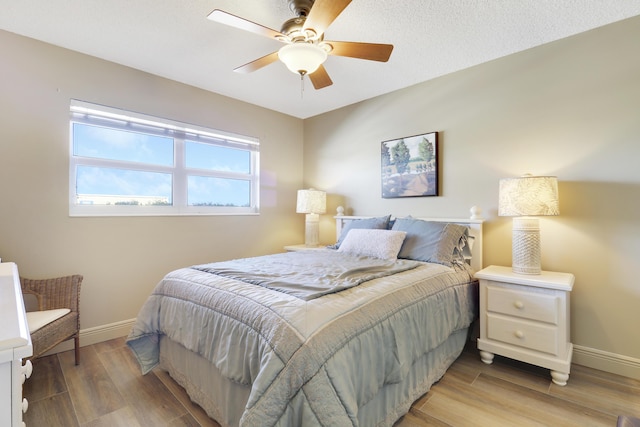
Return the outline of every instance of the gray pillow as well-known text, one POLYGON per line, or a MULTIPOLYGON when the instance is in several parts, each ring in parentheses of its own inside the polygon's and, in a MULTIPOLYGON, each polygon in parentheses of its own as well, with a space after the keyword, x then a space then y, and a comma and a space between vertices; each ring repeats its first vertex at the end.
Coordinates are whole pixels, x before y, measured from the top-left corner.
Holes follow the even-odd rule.
POLYGON ((386 216, 369 218, 355 220, 347 222, 345 226, 342 230, 339 238, 336 244, 328 247, 334 249, 338 249, 351 229, 387 229, 391 215, 386 216))
POLYGON ((397 218, 391 230, 400 231, 405 231, 407 234, 398 256, 400 258, 443 264, 450 267, 457 255, 454 251, 458 249, 461 238, 467 234, 467 227, 457 224, 427 221, 417 219, 397 218))

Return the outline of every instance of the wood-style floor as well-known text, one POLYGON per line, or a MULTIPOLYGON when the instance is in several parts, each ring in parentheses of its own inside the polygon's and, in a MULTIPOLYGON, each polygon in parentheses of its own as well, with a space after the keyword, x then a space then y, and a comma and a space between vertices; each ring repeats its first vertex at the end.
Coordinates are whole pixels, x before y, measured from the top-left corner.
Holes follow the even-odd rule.
MULTIPOLYGON (((574 365, 567 386, 562 387, 552 384, 547 370, 498 357, 492 365, 484 365, 473 348, 468 348, 431 391, 414 403, 409 414, 399 420, 395 427, 458 426, 615 426, 619 414, 640 417, 640 381, 574 365)), ((100 427, 219 426, 196 405, 191 403, 185 392, 164 372, 156 370, 143 377, 136 362, 122 338, 81 348, 81 365, 74 366, 73 351, 65 352, 35 360, 33 376, 25 382, 24 393, 30 404, 24 419, 28 427, 100 427)))

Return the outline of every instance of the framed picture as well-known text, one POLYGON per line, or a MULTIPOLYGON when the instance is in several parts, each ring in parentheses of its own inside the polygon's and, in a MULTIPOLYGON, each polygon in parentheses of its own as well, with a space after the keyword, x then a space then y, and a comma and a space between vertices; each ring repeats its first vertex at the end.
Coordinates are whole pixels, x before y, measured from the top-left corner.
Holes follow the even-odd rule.
POLYGON ((388 198, 438 196, 438 177, 439 173, 438 154, 438 132, 433 132, 381 142, 381 160, 382 198, 388 198))

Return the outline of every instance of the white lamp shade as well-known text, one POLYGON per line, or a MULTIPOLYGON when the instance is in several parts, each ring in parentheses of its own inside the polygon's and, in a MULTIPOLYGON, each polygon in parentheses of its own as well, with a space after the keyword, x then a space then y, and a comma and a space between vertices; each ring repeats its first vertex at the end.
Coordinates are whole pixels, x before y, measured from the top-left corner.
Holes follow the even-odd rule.
POLYGON ((559 215, 558 191, 557 178, 553 176, 537 176, 525 175, 521 177, 501 179, 499 190, 499 205, 498 216, 524 216, 559 215))
POLYGON ((300 42, 286 45, 281 48, 278 52, 278 57, 287 67, 292 72, 303 75, 315 72, 318 68, 327 58, 327 52, 319 46, 309 43, 300 42))
POLYGON ((298 190, 297 195, 297 202, 296 211, 297 213, 316 214, 324 214, 326 211, 326 192, 313 189, 308 189, 306 190, 298 190))

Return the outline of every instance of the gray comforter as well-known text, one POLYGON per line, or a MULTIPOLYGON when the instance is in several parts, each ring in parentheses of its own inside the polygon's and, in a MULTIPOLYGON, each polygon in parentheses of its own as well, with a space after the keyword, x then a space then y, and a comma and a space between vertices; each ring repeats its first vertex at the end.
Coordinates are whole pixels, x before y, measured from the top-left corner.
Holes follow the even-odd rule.
POLYGON ((267 426, 318 425, 327 426, 391 424, 409 408, 418 393, 424 393, 420 379, 407 378, 415 363, 423 363, 430 352, 445 342, 451 334, 465 330, 475 316, 475 287, 469 270, 458 266, 454 269, 435 264, 421 263, 418 267, 386 277, 372 279, 345 290, 306 301, 287 293, 192 268, 181 269, 168 274, 158 285, 141 310, 128 340, 145 374, 158 364, 158 337, 163 334, 210 361, 228 379, 251 388, 240 422, 244 426, 267 426), (376 405, 377 411, 368 411, 368 419, 362 419, 358 410, 368 405, 376 405))

